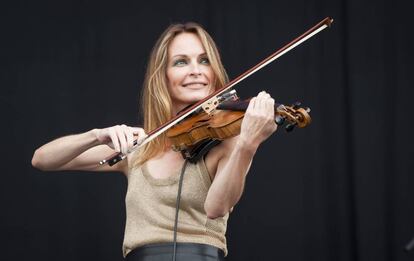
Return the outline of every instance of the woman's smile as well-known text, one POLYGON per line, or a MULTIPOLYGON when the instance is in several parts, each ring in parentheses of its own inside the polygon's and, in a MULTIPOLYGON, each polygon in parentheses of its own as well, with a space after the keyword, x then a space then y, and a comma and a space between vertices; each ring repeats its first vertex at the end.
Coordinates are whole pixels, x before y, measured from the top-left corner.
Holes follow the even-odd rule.
POLYGON ((197 89, 206 87, 208 84, 204 82, 188 82, 190 83, 186 83, 182 84, 183 87, 196 88, 197 88, 197 89))

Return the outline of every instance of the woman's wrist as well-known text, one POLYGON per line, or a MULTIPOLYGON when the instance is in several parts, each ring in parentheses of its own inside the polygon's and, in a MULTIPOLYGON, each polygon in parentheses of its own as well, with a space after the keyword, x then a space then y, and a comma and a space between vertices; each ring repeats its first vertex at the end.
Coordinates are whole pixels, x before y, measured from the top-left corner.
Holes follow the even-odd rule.
POLYGON ((255 143, 247 139, 240 136, 237 141, 235 148, 236 150, 240 151, 244 151, 252 155, 254 155, 256 152, 258 148, 259 144, 255 144, 255 143))
POLYGON ((100 129, 96 128, 94 129, 93 129, 87 132, 86 134, 90 136, 93 140, 93 146, 95 146, 103 144, 103 142, 99 139, 99 135, 100 129))

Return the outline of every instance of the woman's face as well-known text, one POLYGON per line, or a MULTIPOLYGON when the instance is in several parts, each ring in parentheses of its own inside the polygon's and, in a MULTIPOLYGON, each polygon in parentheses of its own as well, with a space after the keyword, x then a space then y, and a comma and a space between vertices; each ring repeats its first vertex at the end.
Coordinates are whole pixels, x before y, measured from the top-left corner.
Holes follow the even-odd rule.
POLYGON ((192 33, 181 33, 173 39, 168 48, 168 60, 167 71, 168 89, 173 102, 173 107, 176 113, 183 108, 204 98, 215 90, 213 85, 214 79, 214 74, 206 53, 198 36, 192 33))

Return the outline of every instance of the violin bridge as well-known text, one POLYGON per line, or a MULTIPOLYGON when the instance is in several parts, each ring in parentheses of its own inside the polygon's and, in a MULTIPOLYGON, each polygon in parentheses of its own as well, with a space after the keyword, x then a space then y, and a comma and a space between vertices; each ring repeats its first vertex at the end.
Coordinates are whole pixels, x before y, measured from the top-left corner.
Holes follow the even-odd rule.
POLYGON ((216 109, 216 108, 219 104, 219 99, 215 96, 213 97, 201 105, 202 109, 208 114, 214 110, 216 109))

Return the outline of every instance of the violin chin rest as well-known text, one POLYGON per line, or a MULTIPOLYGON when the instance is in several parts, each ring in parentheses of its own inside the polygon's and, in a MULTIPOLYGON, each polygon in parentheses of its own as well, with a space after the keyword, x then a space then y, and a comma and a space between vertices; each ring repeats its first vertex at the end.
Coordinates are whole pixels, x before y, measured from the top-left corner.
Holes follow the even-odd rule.
POLYGON ((189 162, 194 163, 198 162, 198 161, 208 153, 210 149, 221 143, 221 140, 213 139, 205 139, 190 147, 185 150, 181 151, 183 158, 188 160, 189 162))

